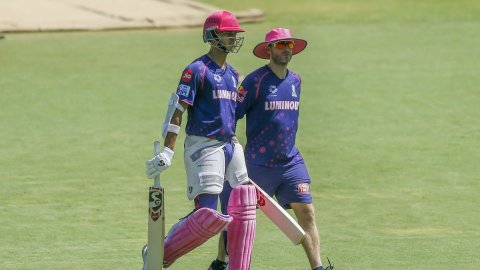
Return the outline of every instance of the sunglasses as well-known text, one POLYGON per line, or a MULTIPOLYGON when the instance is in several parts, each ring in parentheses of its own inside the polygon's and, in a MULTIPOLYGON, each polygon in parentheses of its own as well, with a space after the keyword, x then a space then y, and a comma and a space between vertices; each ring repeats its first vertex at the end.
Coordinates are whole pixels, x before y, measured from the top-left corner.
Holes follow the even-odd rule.
POLYGON ((295 42, 293 41, 278 41, 270 44, 275 48, 280 49, 282 49, 288 46, 289 49, 293 49, 295 45, 295 42))

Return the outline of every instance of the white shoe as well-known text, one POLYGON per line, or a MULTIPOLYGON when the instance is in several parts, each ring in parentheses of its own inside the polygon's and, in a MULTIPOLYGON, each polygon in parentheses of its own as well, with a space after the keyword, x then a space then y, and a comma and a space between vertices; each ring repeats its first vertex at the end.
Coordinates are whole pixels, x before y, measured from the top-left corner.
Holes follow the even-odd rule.
POLYGON ((147 249, 148 251, 147 245, 144 245, 141 251, 142 256, 143 260, 143 266, 142 270, 147 270, 147 249))

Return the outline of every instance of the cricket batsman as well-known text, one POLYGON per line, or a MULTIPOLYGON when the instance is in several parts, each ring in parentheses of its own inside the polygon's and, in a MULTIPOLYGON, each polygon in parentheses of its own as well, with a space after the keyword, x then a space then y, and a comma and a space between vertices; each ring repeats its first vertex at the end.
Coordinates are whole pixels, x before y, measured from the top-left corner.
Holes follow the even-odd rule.
MULTIPOLYGON (((235 137, 235 112, 239 74, 226 62, 228 54, 238 52, 243 42, 243 37, 237 37, 238 33, 244 32, 235 16, 228 11, 216 11, 206 18, 203 29, 203 40, 211 46, 208 53, 196 59, 183 70, 176 92, 171 96, 162 130, 164 141, 163 151, 146 162, 146 173, 149 178, 153 178, 171 166, 177 134, 179 133, 184 111, 188 110, 184 156, 184 163, 187 176, 187 185, 186 190, 188 199, 194 201, 194 210, 172 226, 165 239, 164 250, 164 267, 168 268, 180 257, 192 250, 225 229, 229 231, 227 248, 230 254, 230 270, 245 270, 250 269, 251 254, 255 235, 256 217, 256 192, 253 186, 249 185, 243 149, 235 137), (225 181, 233 188, 228 201, 228 214, 217 213, 217 203, 225 181)), ((142 254, 145 262, 148 247, 143 247, 142 254)))

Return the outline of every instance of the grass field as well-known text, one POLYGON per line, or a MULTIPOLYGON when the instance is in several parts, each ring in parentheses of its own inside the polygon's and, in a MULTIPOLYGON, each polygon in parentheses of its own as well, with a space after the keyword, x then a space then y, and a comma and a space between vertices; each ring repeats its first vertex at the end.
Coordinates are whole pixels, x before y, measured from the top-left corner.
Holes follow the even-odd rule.
MULTIPOLYGON (((293 33, 310 41, 307 50, 293 59, 290 67, 302 75, 303 84, 300 129, 297 141, 309 168, 322 243, 322 258, 330 257, 338 270, 357 269, 480 269, 480 167, 480 3, 468 0, 448 1, 354 0, 234 1, 206 0, 202 1, 235 11, 255 7, 266 10, 266 22, 246 25, 246 42, 238 55, 231 55, 229 62, 245 74, 265 63, 251 56, 252 47, 262 40, 267 29, 276 26, 290 27, 293 33)), ((0 44, 0 269, 73 269, 92 270, 141 268, 140 249, 146 240, 147 230, 146 204, 148 181, 144 176, 144 160, 151 156, 153 140, 159 138, 167 99, 176 86, 183 67, 208 49, 201 42, 201 29, 161 30, 25 34, 9 34, 0 44)), ((302 249, 292 245, 259 211, 252 269, 310 269, 302 249)), ((163 176, 166 193, 167 229, 193 207, 185 198, 185 176, 182 158, 182 144, 178 142, 173 166, 163 176)), ((170 269, 205 269, 216 254, 216 238, 177 261, 170 269)))

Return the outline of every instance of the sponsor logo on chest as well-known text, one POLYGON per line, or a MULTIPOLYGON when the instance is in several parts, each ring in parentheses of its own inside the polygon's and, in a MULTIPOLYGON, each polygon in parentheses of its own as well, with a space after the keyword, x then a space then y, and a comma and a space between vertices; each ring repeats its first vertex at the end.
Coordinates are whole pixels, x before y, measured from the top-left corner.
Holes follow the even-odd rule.
POLYGON ((212 90, 212 95, 213 99, 224 99, 236 101, 237 96, 237 92, 236 91, 220 90, 212 90))
POLYGON ((291 110, 298 111, 299 107, 299 101, 265 101, 265 108, 264 106, 265 111, 282 110, 291 110))
MULTIPOLYGON (((298 111, 299 107, 299 101, 291 100, 278 100, 270 101, 266 100, 264 106, 265 111, 282 110, 291 110, 298 111)), ((291 99, 287 96, 291 95, 292 99, 298 99, 297 91, 295 85, 291 83, 291 92, 286 88, 278 89, 276 85, 269 85, 268 90, 268 97, 275 97, 279 96, 279 98, 284 99, 291 99), (281 92, 285 92, 282 95, 281 92)))
POLYGON ((219 83, 223 80, 222 79, 221 75, 217 74, 214 74, 213 76, 215 81, 218 83, 219 83))

